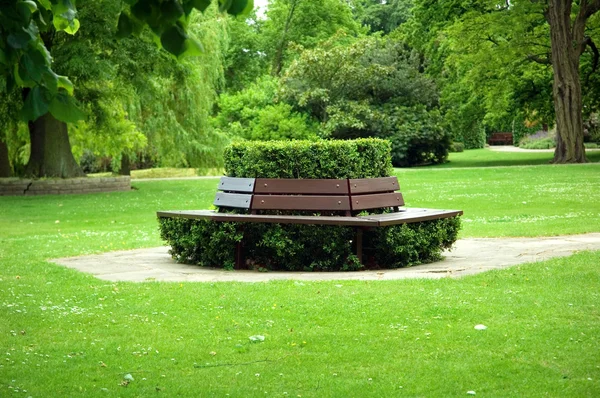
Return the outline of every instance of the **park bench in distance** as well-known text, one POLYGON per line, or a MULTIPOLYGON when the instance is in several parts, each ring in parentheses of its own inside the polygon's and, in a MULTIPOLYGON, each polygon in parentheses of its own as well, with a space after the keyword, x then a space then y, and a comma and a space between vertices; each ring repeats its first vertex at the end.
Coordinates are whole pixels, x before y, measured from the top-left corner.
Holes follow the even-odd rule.
POLYGON ((488 140, 488 144, 491 145, 513 145, 513 134, 508 132, 495 132, 497 133, 492 133, 488 140))
MULTIPOLYGON (((214 203, 218 210, 158 211, 157 217, 199 219, 207 219, 218 222, 303 224, 351 226, 356 228, 356 255, 362 263, 362 233, 364 229, 453 217, 464 214, 461 210, 446 210, 415 208, 405 208, 402 194, 398 192, 399 186, 397 177, 370 178, 364 179, 278 179, 221 177, 214 203), (379 214, 361 214, 364 210, 387 209, 392 211, 379 214), (243 213, 225 212, 232 209, 241 209, 243 213)), ((243 263, 241 242, 236 249, 236 268, 240 269, 243 263)))

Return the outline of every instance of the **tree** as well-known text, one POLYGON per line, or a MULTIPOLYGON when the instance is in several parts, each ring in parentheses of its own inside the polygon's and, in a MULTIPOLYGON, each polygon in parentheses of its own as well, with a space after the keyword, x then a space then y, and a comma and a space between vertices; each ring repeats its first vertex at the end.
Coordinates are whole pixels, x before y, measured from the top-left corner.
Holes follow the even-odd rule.
POLYGON ((352 35, 357 35, 363 31, 360 26, 352 17, 352 11, 348 2, 339 0, 272 0, 266 13, 267 19, 263 26, 264 47, 267 51, 267 55, 272 65, 272 75, 279 76, 289 55, 288 47, 290 43, 295 43, 306 48, 313 48, 319 43, 331 37, 339 30, 343 30, 352 35))
MULTIPOLYGON (((73 122, 83 118, 84 114, 78 109, 73 98, 74 85, 67 77, 58 75, 53 69, 52 60, 48 47, 52 45, 55 36, 76 33, 80 26, 74 4, 69 0, 5 0, 0 9, 0 75, 6 82, 8 92, 16 86, 23 89, 24 101, 22 112, 23 118, 29 121, 31 144, 31 157, 26 169, 29 174, 38 177, 44 176, 67 177, 82 175, 82 171, 75 161, 71 152, 66 122, 73 122)), ((149 27, 167 51, 178 57, 198 54, 201 49, 197 41, 187 35, 187 26, 191 12, 195 9, 203 11, 211 4, 211 0, 131 0, 129 9, 121 13, 117 24, 119 36, 125 37, 133 33, 140 33, 145 26, 149 27)), ((247 13, 253 6, 253 0, 218 0, 220 10, 233 14, 247 13)))
POLYGON ((437 109, 437 90, 431 79, 419 72, 419 58, 403 43, 386 38, 368 37, 362 38, 347 46, 337 44, 338 38, 334 37, 328 42, 311 50, 304 50, 286 71, 282 79, 281 98, 321 122, 321 128, 326 135, 340 139, 363 137, 376 137, 389 139, 392 143, 392 159, 395 166, 407 166, 426 163, 440 163, 446 161, 450 138, 442 123, 442 119, 437 109))
POLYGON ((412 0, 357 0, 354 9, 355 17, 364 25, 368 26, 371 33, 380 32, 384 34, 389 34, 411 17, 412 0))
MULTIPOLYGON (((569 1, 561 0, 549 0, 545 2, 518 0, 503 3, 462 1, 459 7, 449 8, 439 3, 432 7, 430 0, 415 0, 414 19, 411 25, 414 42, 429 55, 434 55, 430 72, 443 80, 455 72, 458 80, 477 80, 478 92, 484 91, 504 94, 495 96, 504 101, 503 107, 512 106, 516 112, 547 117, 551 114, 556 118, 557 144, 553 163, 572 163, 585 162, 582 93, 588 89, 581 86, 581 57, 593 57, 593 62, 584 64, 597 65, 598 53, 592 31, 585 29, 589 20, 600 8, 600 0, 569 1), (552 102, 549 96, 543 97, 548 91, 544 75, 552 78, 552 102), (547 66, 552 66, 552 74, 547 74, 547 66), (542 66, 531 65, 527 62, 536 62, 542 66)), ((488 116, 494 107, 486 104, 488 116)))
POLYGON ((592 38, 584 33, 588 19, 600 10, 600 0, 582 0, 578 2, 579 9, 575 11, 575 18, 571 18, 573 1, 549 0, 544 15, 550 27, 551 61, 554 73, 553 88, 553 95, 557 126, 557 145, 554 157, 554 163, 582 163, 586 161, 583 139, 582 95, 580 75, 580 58, 588 47, 594 51, 597 63, 598 51, 592 38))

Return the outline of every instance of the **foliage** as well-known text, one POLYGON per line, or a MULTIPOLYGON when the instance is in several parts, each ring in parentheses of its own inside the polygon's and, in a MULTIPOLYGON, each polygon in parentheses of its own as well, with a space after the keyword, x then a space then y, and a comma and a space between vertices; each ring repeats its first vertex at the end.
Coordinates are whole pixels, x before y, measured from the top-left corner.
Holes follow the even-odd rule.
POLYGON ((235 262, 235 252, 236 244, 242 240, 243 234, 236 223, 219 223, 208 220, 193 220, 178 218, 159 218, 161 238, 171 246, 170 253, 175 260, 182 263, 197 264, 202 266, 217 267, 232 269, 235 262))
POLYGON ((316 49, 303 51, 298 59, 290 66, 282 80, 282 99, 294 104, 322 122, 322 128, 329 135, 336 138, 377 137, 391 140, 394 166, 407 166, 429 162, 437 163, 445 161, 450 140, 439 113, 433 109, 438 98, 433 83, 419 72, 418 61, 410 50, 401 43, 375 38, 364 38, 348 46, 340 46, 331 41, 316 49))
POLYGON ((416 265, 440 260, 442 251, 451 248, 457 238, 461 223, 459 217, 454 217, 423 222, 399 225, 382 228, 376 228, 365 235, 365 246, 371 248, 369 252, 376 264, 383 268, 395 268, 416 265))
POLYGON ((463 152, 465 148, 464 143, 460 142, 452 142, 449 149, 450 152, 458 153, 459 152, 463 152))
MULTIPOLYGON (((7 83, 7 90, 11 91, 15 87, 27 89, 27 95, 23 104, 22 115, 26 120, 34 120, 48 112, 61 121, 72 122, 83 119, 84 115, 76 106, 72 96, 74 88, 73 83, 65 76, 61 76, 54 72, 47 41, 58 31, 73 35, 80 29, 80 23, 74 3, 68 0, 10 0, 0 8, 0 73, 7 83)), ((191 12, 194 8, 203 11, 211 4, 211 0, 202 1, 188 0, 175 0, 167 2, 160 0, 134 0, 126 2, 130 5, 129 11, 121 13, 118 23, 118 34, 124 38, 132 33, 140 34, 145 26, 149 26, 164 48, 175 56, 190 55, 199 55, 201 48, 198 42, 188 35, 187 28, 191 12)), ((253 8, 253 0, 229 0, 219 2, 220 10, 234 15, 247 13, 253 8)))
POLYGON ((407 21, 411 17, 412 0, 359 0, 355 2, 353 10, 356 18, 360 21, 362 25, 366 25, 371 33, 381 32, 385 34, 389 34, 399 26, 407 21))
POLYGON ((337 0, 272 0, 269 4, 262 30, 263 47, 269 61, 273 64, 274 74, 279 75, 277 69, 281 69, 282 64, 288 64, 295 54, 288 49, 291 42, 308 49, 316 47, 320 43, 330 38, 340 31, 346 32, 354 37, 362 32, 360 25, 352 18, 352 11, 349 3, 337 0))
MULTIPOLYGON (((224 223, 207 220, 199 220, 176 218, 159 218, 161 236, 171 247, 171 253, 177 261, 221 268, 231 268, 235 253, 236 243, 244 238, 244 256, 248 261, 251 268, 264 268, 270 270, 308 271, 354 271, 364 267, 353 253, 354 228, 339 226, 282 224, 238 223, 224 223)), ((428 221, 421 223, 376 228, 364 232, 364 239, 370 249, 365 251, 370 266, 381 268, 400 268, 439 260, 442 250, 451 246, 456 239, 460 224, 459 218, 428 221)))
POLYGON ((390 143, 384 140, 376 139, 360 139, 348 141, 323 140, 314 142, 308 141, 241 142, 231 144, 225 151, 225 168, 227 176, 236 177, 275 178, 311 178, 315 179, 340 178, 369 178, 390 176, 391 170, 390 143))
POLYGON ((318 128, 314 122, 307 115, 294 111, 291 105, 283 103, 276 102, 277 80, 268 76, 264 76, 244 90, 231 94, 222 94, 218 101, 219 112, 213 119, 213 125, 219 130, 224 132, 230 137, 251 140, 311 139, 316 139, 318 128))
POLYGON ((556 144, 555 136, 551 136, 550 132, 543 131, 538 132, 538 133, 522 137, 518 142, 518 147, 525 149, 546 149, 555 148, 556 144))
POLYGON ((229 41, 224 60, 224 70, 226 88, 228 92, 235 92, 240 91, 247 87, 258 78, 267 73, 268 69, 267 50, 264 46, 264 42, 261 30, 263 22, 263 20, 257 17, 255 10, 247 18, 231 17, 227 19, 227 34, 229 41))

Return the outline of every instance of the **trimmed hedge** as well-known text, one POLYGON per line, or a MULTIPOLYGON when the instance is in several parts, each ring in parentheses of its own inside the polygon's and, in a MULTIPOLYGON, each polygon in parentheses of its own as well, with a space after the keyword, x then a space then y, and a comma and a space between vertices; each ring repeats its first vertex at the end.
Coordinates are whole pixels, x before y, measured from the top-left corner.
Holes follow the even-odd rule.
POLYGON ((262 178, 340 179, 349 178, 371 178, 388 176, 392 173, 391 154, 391 146, 387 140, 369 138, 353 140, 290 141, 238 142, 226 147, 224 156, 226 174, 231 177, 262 178))
MULTIPOLYGON (((377 228, 364 231, 363 265, 358 260, 354 243, 356 228, 340 226, 221 222, 175 218, 159 218, 161 236, 172 247, 171 254, 179 262, 232 269, 235 262, 236 243, 243 241, 244 253, 249 268, 274 270, 311 271, 350 271, 365 268, 399 268, 434 261, 441 257, 441 252, 453 245, 460 227, 460 218, 456 218, 377 228)), ((386 177, 392 173, 390 142, 379 139, 359 139, 352 141, 334 141, 244 142, 236 143, 227 148, 225 154, 225 167, 228 176, 252 178, 332 178, 337 179, 386 177)), ((383 209, 375 209, 372 213, 381 213, 383 209)))
MULTIPOLYGON (((178 218, 159 218, 161 236, 171 247, 171 255, 179 262, 229 269, 234 269, 236 243, 244 240, 244 254, 249 268, 263 268, 269 270, 307 271, 352 271, 364 268, 356 256, 353 244, 355 233, 353 227, 317 225, 230 223, 178 218)), ((439 260, 444 249, 450 248, 455 241, 460 227, 460 219, 456 217, 394 226, 376 228, 363 232, 364 243, 363 262, 369 269, 406 267, 439 260)))

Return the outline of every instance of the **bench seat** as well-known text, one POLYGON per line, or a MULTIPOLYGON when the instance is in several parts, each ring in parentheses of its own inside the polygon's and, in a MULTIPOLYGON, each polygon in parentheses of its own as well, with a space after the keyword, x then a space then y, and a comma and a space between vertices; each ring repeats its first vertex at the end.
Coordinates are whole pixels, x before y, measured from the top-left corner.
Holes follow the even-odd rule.
POLYGON ((297 224, 334 225, 346 226, 371 227, 377 227, 426 221, 435 219, 455 217, 464 213, 460 210, 448 210, 417 208, 405 208, 397 212, 350 217, 342 216, 296 215, 265 215, 224 213, 212 210, 163 211, 157 212, 157 217, 197 219, 208 219, 221 222, 243 222, 266 223, 297 224))

